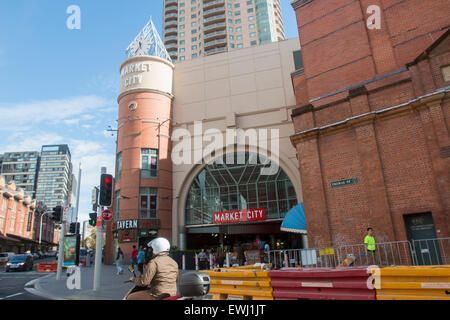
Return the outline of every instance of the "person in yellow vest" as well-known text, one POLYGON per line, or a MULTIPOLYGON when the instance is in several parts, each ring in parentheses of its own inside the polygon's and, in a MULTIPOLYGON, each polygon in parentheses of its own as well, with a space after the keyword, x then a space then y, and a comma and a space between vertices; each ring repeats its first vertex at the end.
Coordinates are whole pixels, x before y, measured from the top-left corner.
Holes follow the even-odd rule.
POLYGON ((376 256, 376 244, 375 239, 373 236, 373 229, 369 227, 367 230, 367 234, 365 238, 364 239, 364 243, 366 246, 367 257, 369 264, 378 264, 378 260, 376 256))

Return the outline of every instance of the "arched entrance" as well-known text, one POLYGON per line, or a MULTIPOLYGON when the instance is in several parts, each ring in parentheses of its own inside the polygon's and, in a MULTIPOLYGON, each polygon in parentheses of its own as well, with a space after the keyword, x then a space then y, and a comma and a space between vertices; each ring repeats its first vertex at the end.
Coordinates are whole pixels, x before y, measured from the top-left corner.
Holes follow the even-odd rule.
POLYGON ((187 249, 226 247, 230 248, 237 243, 253 243, 258 237, 271 244, 271 248, 294 247, 298 248, 302 247, 301 236, 281 231, 280 226, 287 212, 299 203, 294 186, 286 173, 281 167, 272 175, 261 174, 261 169, 270 166, 266 157, 254 153, 244 152, 236 152, 218 158, 213 162, 205 166, 197 175, 189 186, 185 204, 185 220, 187 249), (264 217, 249 221, 242 216, 257 209, 264 211, 264 217), (218 213, 234 219, 217 221, 218 213))

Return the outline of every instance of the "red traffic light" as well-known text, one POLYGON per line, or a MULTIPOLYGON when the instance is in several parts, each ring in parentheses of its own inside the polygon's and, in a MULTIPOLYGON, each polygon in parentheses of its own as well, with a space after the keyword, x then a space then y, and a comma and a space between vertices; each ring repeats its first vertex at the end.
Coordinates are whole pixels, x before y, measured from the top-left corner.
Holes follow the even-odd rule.
POLYGON ((106 180, 104 180, 106 184, 108 184, 112 181, 111 180, 108 176, 107 178, 104 179, 106 180))

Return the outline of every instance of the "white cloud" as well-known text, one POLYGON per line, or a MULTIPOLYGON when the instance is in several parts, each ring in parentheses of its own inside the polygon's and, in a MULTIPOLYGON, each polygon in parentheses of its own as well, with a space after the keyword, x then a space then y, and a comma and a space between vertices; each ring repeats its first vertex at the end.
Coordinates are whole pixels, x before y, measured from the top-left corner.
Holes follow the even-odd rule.
POLYGON ((78 123, 80 116, 82 120, 87 120, 95 118, 92 114, 115 103, 99 96, 91 95, 89 96, 82 96, 64 99, 57 99, 11 104, 4 104, 0 105, 0 130, 10 130, 19 127, 24 124, 27 125, 45 122, 47 125, 61 121, 65 121, 69 124, 78 123), (13 123, 10 122, 14 119, 13 123))
POLYGON ((61 136, 56 134, 50 133, 39 133, 31 135, 23 132, 18 132, 12 136, 8 137, 9 144, 2 147, 1 152, 30 151, 40 151, 43 144, 44 145, 59 144, 63 144, 65 139, 61 136))

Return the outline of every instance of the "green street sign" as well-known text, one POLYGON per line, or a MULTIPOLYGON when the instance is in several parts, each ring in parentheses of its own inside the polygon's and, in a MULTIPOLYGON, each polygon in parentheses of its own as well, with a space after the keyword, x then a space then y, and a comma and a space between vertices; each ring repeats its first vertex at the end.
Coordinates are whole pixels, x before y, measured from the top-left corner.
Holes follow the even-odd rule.
POLYGON ((350 178, 352 179, 348 179, 332 182, 331 183, 331 187, 333 188, 347 185, 356 184, 359 182, 358 178, 350 178))

